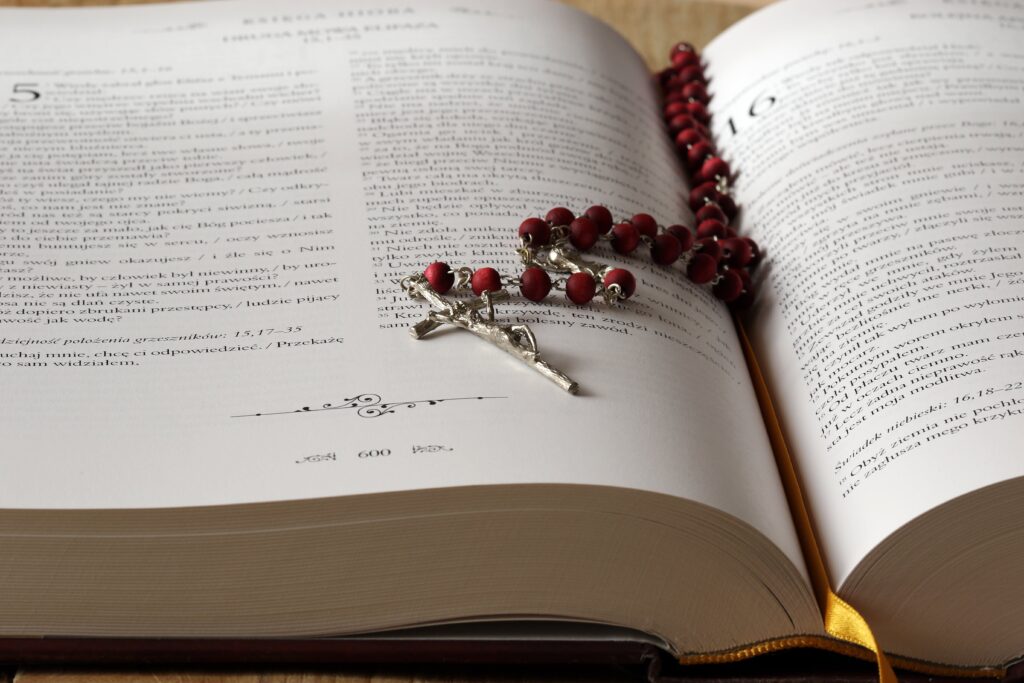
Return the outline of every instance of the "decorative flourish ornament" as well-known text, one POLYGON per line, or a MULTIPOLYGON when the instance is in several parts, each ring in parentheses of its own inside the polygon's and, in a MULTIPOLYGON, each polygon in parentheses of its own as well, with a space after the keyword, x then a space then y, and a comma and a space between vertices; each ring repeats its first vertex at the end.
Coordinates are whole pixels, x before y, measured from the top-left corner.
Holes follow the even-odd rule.
POLYGON ((507 287, 517 287, 525 299, 540 303, 553 290, 563 291, 572 304, 586 305, 599 295, 608 305, 629 299, 636 291, 636 278, 626 269, 591 261, 581 255, 604 241, 619 255, 629 255, 645 245, 654 263, 667 268, 678 263, 687 279, 696 285, 707 285, 713 295, 735 309, 747 308, 753 300, 754 291, 749 272, 763 257, 755 241, 737 234, 731 224, 739 210, 730 193, 731 168, 716 151, 707 124, 711 121, 706 106, 710 99, 700 57, 689 43, 678 43, 669 54, 673 65, 658 75, 664 97, 663 116, 690 182, 689 204, 696 217, 693 230, 681 224, 661 225, 650 214, 641 213, 616 221, 608 208, 596 204, 578 216, 566 207, 554 207, 543 217, 529 217, 520 224, 518 254, 525 268, 519 276, 502 275, 492 267, 453 269, 443 262, 434 262, 421 273, 403 278, 402 287, 411 298, 427 301, 433 308, 410 332, 418 340, 444 324, 464 328, 512 355, 571 393, 578 393, 578 384, 540 358, 535 336, 527 325, 499 323, 494 317, 494 303, 511 299, 507 287), (472 290, 476 298, 445 298, 450 291, 472 290))

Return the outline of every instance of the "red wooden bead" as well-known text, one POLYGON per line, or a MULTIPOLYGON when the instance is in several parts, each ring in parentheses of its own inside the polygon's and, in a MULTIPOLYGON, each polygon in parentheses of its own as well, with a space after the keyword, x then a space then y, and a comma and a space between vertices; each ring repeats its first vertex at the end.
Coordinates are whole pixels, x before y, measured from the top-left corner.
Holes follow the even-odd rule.
POLYGON ((685 97, 681 89, 676 90, 674 89, 666 93, 663 99, 663 103, 666 105, 673 102, 686 102, 688 98, 685 97))
POLYGON ((681 114, 671 118, 668 123, 670 131, 677 133, 680 131, 693 128, 699 124, 688 114, 681 114))
POLYGON ((670 51, 669 55, 670 59, 677 53, 684 52, 696 52, 694 46, 690 43, 686 41, 680 41, 673 45, 670 51))
POLYGON ((674 52, 671 59, 673 66, 680 68, 688 66, 700 66, 700 57, 694 52, 690 51, 674 52))
MULTIPOLYGON (((682 101, 668 102, 664 107, 663 114, 665 119, 670 120, 677 115, 689 113, 688 105, 689 103, 682 101)), ((700 120, 696 117, 692 117, 698 121, 700 120)))
POLYGON ((693 145, 703 142, 708 143, 707 138, 694 128, 688 128, 680 131, 675 137, 675 144, 680 150, 684 150, 693 145))
POLYGON ((439 294, 444 294, 448 292, 454 284, 455 278, 454 273, 446 263, 442 262, 434 262, 427 267, 423 273, 428 282, 433 290, 439 294))
POLYGON ((717 188, 717 184, 713 182, 706 182, 698 185, 691 190, 689 197, 689 203, 691 210, 696 211, 706 204, 706 200, 717 203, 722 195, 717 188))
POLYGON ((687 275, 690 280, 698 284, 703 284, 709 282, 715 277, 717 270, 717 264, 716 260, 704 253, 698 252, 692 256, 687 266, 687 275))
POLYGON ((683 97, 687 100, 693 99, 702 103, 707 104, 710 98, 703 83, 697 82, 691 82, 683 87, 681 93, 683 97))
POLYGON ((682 252, 682 247, 678 239, 673 235, 667 232, 654 236, 651 248, 651 255, 654 262, 659 265, 670 265, 679 259, 682 252))
POLYGON ((688 164, 691 169, 700 169, 706 158, 714 156, 714 148, 708 141, 702 141, 691 146, 688 150, 686 155, 688 164))
POLYGON ((538 302, 544 299, 551 290, 552 284, 550 277, 546 271, 538 267, 529 267, 520 275, 520 288, 523 296, 532 301, 538 302))
POLYGON ((651 215, 644 213, 638 213, 631 217, 630 221, 640 234, 652 238, 657 234, 657 222, 651 215))
POLYGON ((592 248, 598 240, 599 236, 599 232, 597 227, 591 219, 585 216, 582 216, 573 220, 569 226, 569 239, 573 246, 580 251, 586 251, 592 248))
POLYGON ((596 205, 590 207, 585 211, 584 215, 594 223, 600 234, 605 234, 611 229, 613 222, 613 218, 610 210, 603 206, 596 205))
POLYGON ((545 219, 552 227, 567 226, 574 220, 575 216, 569 209, 562 207, 557 207, 552 209, 546 214, 545 219))
POLYGON ((749 244, 742 238, 732 237, 719 241, 723 251, 723 259, 728 265, 736 267, 741 267, 749 265, 753 258, 753 251, 749 244))
POLYGON ((494 268, 486 267, 477 270, 473 272, 470 283, 473 292, 478 296, 487 291, 498 291, 502 289, 500 274, 494 268))
POLYGON ((721 258, 722 254, 722 250, 719 242, 712 238, 698 238, 696 244, 700 252, 714 259, 717 263, 721 258))
POLYGON ((666 232, 674 236, 680 243, 682 252, 686 252, 690 250, 694 242, 694 237, 692 232, 685 226, 676 224, 666 227, 666 232))
POLYGON ((754 298, 755 290, 752 284, 750 276, 745 269, 740 268, 738 269, 731 269, 731 271, 737 273, 743 281, 743 290, 741 294, 730 303, 730 308, 737 310, 743 310, 749 308, 753 302, 754 298))
POLYGON ((727 270, 720 274, 719 280, 712 288, 712 293, 719 299, 728 303, 733 301, 739 297, 743 291, 743 282, 740 276, 734 270, 727 270))
POLYGON ((687 83, 696 82, 706 83, 705 75, 702 68, 698 65, 691 65, 678 70, 674 80, 677 82, 687 83))
POLYGON ((714 179, 719 177, 728 178, 730 174, 730 167, 721 157, 713 156, 704 160, 699 173, 709 179, 714 179))
POLYGON ((735 237, 739 236, 738 235, 737 231, 732 228, 733 227, 726 226, 725 236, 729 238, 735 237))
POLYGON ((759 264, 763 256, 763 252, 757 243, 749 237, 743 237, 742 239, 750 246, 752 254, 751 260, 748 264, 748 268, 754 268, 759 264))
POLYGON ((706 220, 716 220, 724 224, 728 224, 728 219, 725 214, 717 204, 706 204, 699 208, 696 213, 696 220, 698 224, 706 220))
POLYGON ((699 238, 712 238, 710 237, 725 238, 727 227, 722 223, 716 220, 705 220, 698 224, 695 235, 699 238))
POLYGON ((689 113, 695 119, 699 122, 706 125, 710 120, 710 116, 704 104, 696 101, 688 102, 685 106, 685 111, 689 113))
POLYGON ((660 84, 664 87, 671 79, 675 77, 676 73, 676 69, 673 67, 668 67, 664 69, 657 73, 657 78, 660 84))
POLYGON ((606 273, 603 279, 603 285, 607 288, 614 284, 618 285, 624 299, 632 296, 636 288, 636 280, 630 271, 620 268, 610 270, 606 273))
POLYGON ((529 237, 529 243, 533 246, 541 246, 546 244, 550 241, 551 233, 551 228, 545 221, 539 218, 529 218, 521 223, 518 233, 519 237, 529 237))
POLYGON ((720 193, 715 201, 725 213, 731 222, 734 220, 738 212, 738 208, 734 200, 729 195, 720 193))
POLYGON ((611 231, 612 237, 611 244, 614 250, 621 254, 628 254, 633 252, 639 244, 640 240, 640 235, 635 226, 631 223, 620 223, 613 226, 611 231))
POLYGON ((569 276, 566 282, 566 294, 570 301, 578 305, 583 305, 588 303, 592 300, 596 293, 596 281, 589 273, 583 272, 576 272, 569 276))

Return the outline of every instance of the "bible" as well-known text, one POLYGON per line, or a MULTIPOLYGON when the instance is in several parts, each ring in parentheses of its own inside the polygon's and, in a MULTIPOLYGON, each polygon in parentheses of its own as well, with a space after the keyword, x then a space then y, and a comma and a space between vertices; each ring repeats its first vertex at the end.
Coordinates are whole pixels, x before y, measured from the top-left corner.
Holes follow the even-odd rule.
POLYGON ((0 470, 0 657, 7 661, 135 651, 175 643, 228 654, 290 644, 366 658, 439 657, 436 643, 487 644, 506 657, 577 660, 656 650, 684 664, 729 662, 788 648, 819 648, 935 674, 1004 676, 1024 652, 1023 553, 1024 317, 1024 54, 1020 5, 792 0, 760 10, 723 33, 704 52, 715 144, 733 166, 740 229, 765 249, 753 308, 737 316, 679 270, 604 251, 594 256, 636 272, 637 294, 622 305, 529 302, 514 290, 495 315, 533 328, 546 360, 580 383, 574 397, 467 332, 440 330, 417 342, 407 333, 427 312, 400 284, 432 261, 515 269, 516 225, 552 207, 606 206, 619 218, 646 211, 663 223, 693 223, 681 164, 664 124, 657 82, 640 56, 612 29, 560 3, 392 3, 230 1, 68 10, 0 9, 0 409, 4 418, 0 470))

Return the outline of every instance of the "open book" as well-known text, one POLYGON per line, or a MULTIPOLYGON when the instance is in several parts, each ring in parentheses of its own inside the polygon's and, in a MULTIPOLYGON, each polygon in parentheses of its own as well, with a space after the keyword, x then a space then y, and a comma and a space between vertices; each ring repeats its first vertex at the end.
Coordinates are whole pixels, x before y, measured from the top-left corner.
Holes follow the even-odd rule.
POLYGON ((705 52, 716 141, 736 170, 742 229, 765 248, 758 301, 738 329, 726 307, 674 269, 602 253, 639 274, 635 298, 615 308, 513 299, 497 313, 533 326, 546 359, 580 381, 581 395, 570 396, 467 333, 413 341, 406 330, 427 312, 397 284, 432 261, 516 270, 515 229, 523 218, 556 206, 607 205, 617 217, 647 211, 664 223, 691 222, 681 168, 663 125, 658 90, 642 59, 611 29, 559 3, 486 1, 401 3, 230 1, 82 10, 3 10, 0 14, 0 578, 0 637, 263 638, 341 636, 435 626, 482 622, 529 640, 552 632, 654 643, 682 661, 715 661, 785 646, 842 644, 825 622, 817 574, 864 617, 883 649, 907 665, 999 670, 1024 652, 1024 457, 1024 108, 1024 11, 1017 5, 790 1, 759 12, 721 35, 705 52))

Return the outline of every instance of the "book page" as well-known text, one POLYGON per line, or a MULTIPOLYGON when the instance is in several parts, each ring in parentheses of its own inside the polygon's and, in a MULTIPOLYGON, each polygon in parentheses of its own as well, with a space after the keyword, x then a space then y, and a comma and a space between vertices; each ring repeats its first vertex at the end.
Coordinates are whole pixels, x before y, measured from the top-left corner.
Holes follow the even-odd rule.
POLYGON ((451 329, 414 341, 408 331, 429 309, 404 295, 398 283, 435 260, 518 275, 516 230, 522 219, 561 204, 577 210, 603 202, 619 217, 647 210, 666 224, 688 219, 685 186, 661 124, 653 84, 640 58, 613 31, 567 7, 544 3, 403 4, 312 2, 247 2, 48 12, 6 11, 0 29, 5 58, 0 75, 4 145, 0 183, 2 278, 0 353, 5 424, 1 507, 155 507, 277 500, 459 485, 541 482, 623 486, 686 497, 731 513, 758 528, 803 566, 728 310, 676 270, 653 269, 643 253, 623 263, 639 276, 638 293, 626 306, 565 306, 559 293, 540 305, 515 296, 497 315, 534 326, 544 358, 581 383, 576 398, 470 333, 451 329))
POLYGON ((960 494, 1024 474, 1019 448, 1024 430, 1024 220, 1024 108, 1024 10, 1019 3, 904 2, 882 3, 845 0, 833 2, 788 2, 759 13, 723 35, 706 51, 715 90, 716 129, 740 173, 736 193, 745 210, 743 224, 769 255, 760 301, 749 326, 783 419, 834 582, 839 585, 868 550, 908 520, 960 494))

